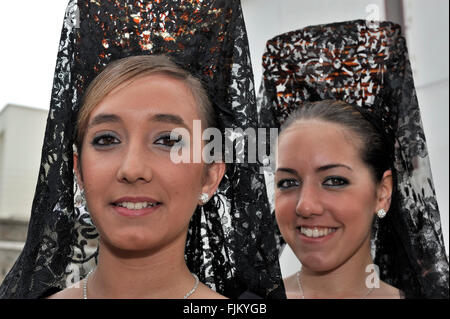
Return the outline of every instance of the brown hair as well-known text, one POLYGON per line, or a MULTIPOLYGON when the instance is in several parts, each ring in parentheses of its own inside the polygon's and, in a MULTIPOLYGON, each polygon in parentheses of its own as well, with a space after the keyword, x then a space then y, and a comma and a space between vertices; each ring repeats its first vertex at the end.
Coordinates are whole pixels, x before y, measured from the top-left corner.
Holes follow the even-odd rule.
POLYGON ((388 147, 386 140, 373 124, 367 120, 356 108, 349 104, 338 100, 323 100, 315 102, 305 102, 292 113, 284 123, 280 130, 280 134, 289 127, 300 120, 320 120, 341 125, 356 134, 360 139, 360 146, 361 157, 371 170, 375 181, 378 182, 382 179, 384 172, 392 168, 391 158, 393 154, 389 154, 391 148, 388 147))
POLYGON ((153 74, 163 74, 181 80, 190 89, 192 94, 198 105, 200 112, 206 123, 206 127, 214 126, 215 123, 212 106, 207 93, 200 80, 196 78, 173 62, 168 57, 161 55, 142 55, 124 58, 111 63, 93 80, 87 89, 83 98, 82 105, 78 114, 78 119, 76 127, 75 145, 80 156, 81 153, 83 140, 88 123, 89 117, 95 107, 111 92, 116 88, 129 80, 153 74))

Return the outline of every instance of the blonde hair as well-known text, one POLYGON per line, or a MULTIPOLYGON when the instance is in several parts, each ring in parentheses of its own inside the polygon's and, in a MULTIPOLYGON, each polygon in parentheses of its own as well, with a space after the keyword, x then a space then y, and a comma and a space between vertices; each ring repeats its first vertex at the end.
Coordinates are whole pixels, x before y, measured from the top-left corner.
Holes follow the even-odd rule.
POLYGON ((81 149, 85 133, 90 115, 95 107, 111 92, 120 85, 130 80, 154 74, 163 74, 183 81, 190 90, 197 103, 201 115, 204 119, 206 123, 206 127, 214 126, 214 116, 212 106, 206 91, 199 80, 170 60, 167 56, 159 55, 142 55, 140 56, 132 56, 115 61, 110 64, 94 79, 86 90, 78 116, 76 128, 75 145, 79 154, 81 153, 81 149))

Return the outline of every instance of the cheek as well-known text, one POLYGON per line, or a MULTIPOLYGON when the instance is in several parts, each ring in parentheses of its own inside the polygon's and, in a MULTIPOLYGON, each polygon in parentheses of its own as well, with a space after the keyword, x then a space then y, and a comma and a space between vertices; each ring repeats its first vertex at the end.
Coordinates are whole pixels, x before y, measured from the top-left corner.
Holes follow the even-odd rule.
POLYGON ((120 160, 117 160, 114 156, 110 156, 106 159, 97 157, 93 154, 87 151, 86 154, 82 154, 81 168, 84 188, 86 193, 97 191, 101 191, 108 187, 112 185, 116 178, 116 175, 120 160))
POLYGON ((372 193, 366 191, 360 188, 356 191, 344 195, 339 199, 331 200, 329 204, 332 205, 333 217, 338 221, 343 224, 348 231, 347 234, 354 237, 365 237, 371 230, 372 220, 374 216, 373 212, 373 208, 375 204, 375 199, 372 193))
POLYGON ((186 199, 191 198, 196 202, 197 199, 201 192, 202 186, 203 168, 201 164, 189 164, 181 163, 179 164, 166 165, 165 169, 161 170, 160 176, 159 180, 164 183, 167 190, 171 197, 182 198, 186 199))
POLYGON ((117 226, 118 222, 111 214, 104 214, 108 211, 111 200, 116 198, 119 193, 121 195, 127 193, 122 191, 122 185, 117 180, 117 173, 122 162, 122 158, 120 152, 100 152, 94 151, 90 145, 84 147, 81 155, 82 181, 88 210, 99 232, 104 235, 117 226))
POLYGON ((276 192, 275 197, 275 213, 278 224, 281 232, 285 233, 288 229, 294 227, 291 225, 295 222, 296 216, 295 211, 297 202, 297 198, 292 194, 287 195, 280 192, 276 192))

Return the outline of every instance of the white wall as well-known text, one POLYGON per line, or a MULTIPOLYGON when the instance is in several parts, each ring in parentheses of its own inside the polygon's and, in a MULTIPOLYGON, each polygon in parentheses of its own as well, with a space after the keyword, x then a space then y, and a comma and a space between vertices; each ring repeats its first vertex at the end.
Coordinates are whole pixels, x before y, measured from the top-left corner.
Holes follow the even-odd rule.
MULTIPOLYGON (((446 249, 448 255, 449 219, 449 202, 448 197, 449 189, 449 123, 448 62, 449 58, 448 41, 448 8, 449 4, 447 0, 404 0, 404 13, 407 38, 423 122, 428 144, 431 164, 443 226, 446 249)), ((311 25, 336 22, 348 20, 373 18, 378 13, 381 20, 385 20, 385 11, 384 0, 281 0, 277 1, 263 0, 242 0, 242 4, 248 33, 256 87, 258 93, 262 75, 261 59, 265 49, 266 41, 278 34, 302 28, 311 25)), ((287 276, 297 271, 300 265, 292 251, 287 246, 280 259, 283 276, 287 276)))
POLYGON ((45 129, 47 115, 48 111, 44 110, 12 105, 7 105, 0 113, 0 133, 2 137, 0 153, 0 194, 0 219, 7 219, 28 222, 31 210, 31 206, 35 191, 40 163, 40 157, 45 129))

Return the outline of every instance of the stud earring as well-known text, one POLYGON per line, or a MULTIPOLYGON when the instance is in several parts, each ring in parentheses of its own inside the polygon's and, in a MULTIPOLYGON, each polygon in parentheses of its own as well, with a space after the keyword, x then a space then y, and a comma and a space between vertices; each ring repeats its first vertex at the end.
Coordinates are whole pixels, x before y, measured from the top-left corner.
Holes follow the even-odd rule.
POLYGON ((377 216, 381 219, 385 217, 386 216, 386 212, 383 208, 377 211, 377 216))
POLYGON ((199 199, 202 203, 203 205, 207 203, 209 199, 209 195, 206 193, 202 193, 199 197, 199 199))

